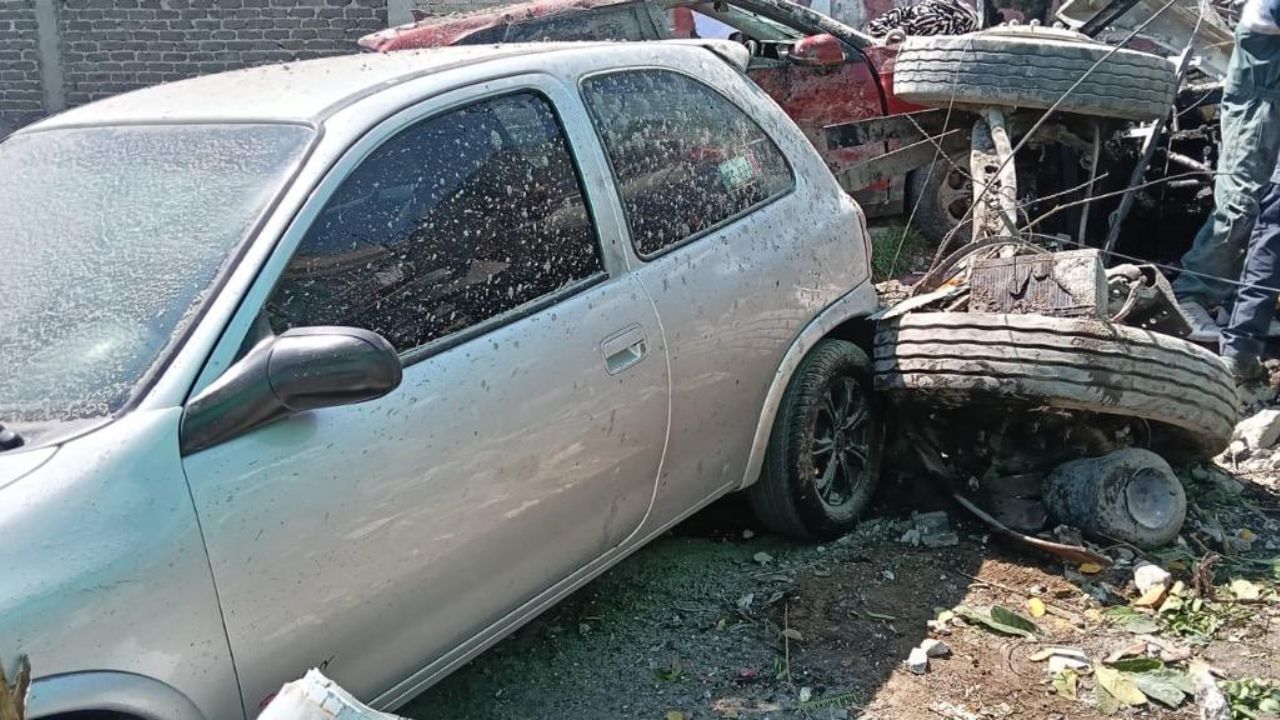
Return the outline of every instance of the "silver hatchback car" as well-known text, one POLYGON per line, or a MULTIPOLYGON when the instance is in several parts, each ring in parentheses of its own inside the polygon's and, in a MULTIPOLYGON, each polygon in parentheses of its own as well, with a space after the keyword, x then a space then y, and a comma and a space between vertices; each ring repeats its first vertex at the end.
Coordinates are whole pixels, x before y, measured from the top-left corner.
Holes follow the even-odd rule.
POLYGON ((280 685, 315 665, 375 707, 394 708, 689 514, 724 494, 745 488, 768 527, 803 538, 845 533, 873 491, 881 438, 862 351, 875 303, 864 218, 796 127, 742 72, 744 49, 727 43, 622 44, 462 48, 330 59, 228 73, 147 89, 73 110, 21 131, 0 144, 0 288, 0 660, 27 653, 35 669, 30 718, 89 711, 167 720, 251 718, 280 685))

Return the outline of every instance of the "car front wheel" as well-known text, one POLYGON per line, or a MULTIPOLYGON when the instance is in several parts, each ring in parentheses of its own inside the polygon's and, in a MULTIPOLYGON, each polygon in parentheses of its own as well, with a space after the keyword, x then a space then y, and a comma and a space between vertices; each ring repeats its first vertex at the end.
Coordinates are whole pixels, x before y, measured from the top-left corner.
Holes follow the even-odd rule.
POLYGON ((832 539, 850 532, 875 492, 883 446, 883 420, 872 392, 870 360, 855 344, 828 338, 819 342, 804 358, 787 388, 773 426, 761 479, 748 490, 751 506, 762 523, 773 532, 799 539, 832 539))

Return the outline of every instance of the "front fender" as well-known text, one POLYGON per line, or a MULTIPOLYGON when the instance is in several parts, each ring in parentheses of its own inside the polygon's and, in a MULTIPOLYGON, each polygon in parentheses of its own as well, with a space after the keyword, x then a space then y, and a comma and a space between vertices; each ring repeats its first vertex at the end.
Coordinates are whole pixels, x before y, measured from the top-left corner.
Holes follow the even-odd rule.
POLYGON ((755 483, 760 475, 774 420, 786 389, 793 374, 803 358, 814 345, 842 324, 852 319, 865 318, 875 311, 878 303, 874 285, 867 280, 833 302, 808 324, 795 338, 785 354, 774 376, 762 407, 744 476, 737 489, 742 489, 755 483))
POLYGON ((81 711, 105 711, 129 715, 144 720, 205 720, 204 716, 189 698, 166 683, 146 676, 129 673, 108 671, 91 671, 48 676, 36 679, 32 684, 28 702, 26 717, 32 720, 81 711))

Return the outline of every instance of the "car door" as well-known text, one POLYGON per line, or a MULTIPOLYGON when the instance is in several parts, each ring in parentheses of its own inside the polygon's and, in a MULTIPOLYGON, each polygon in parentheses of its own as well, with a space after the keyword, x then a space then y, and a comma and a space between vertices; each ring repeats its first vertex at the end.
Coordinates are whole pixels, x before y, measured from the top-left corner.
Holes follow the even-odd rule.
POLYGON ((676 512, 721 489, 741 483, 764 398, 787 348, 802 328, 819 311, 866 277, 865 252, 851 217, 850 205, 814 151, 759 90, 723 63, 705 63, 697 78, 672 69, 652 68, 593 75, 581 82, 583 95, 612 166, 638 264, 634 271, 654 300, 666 334, 673 395, 670 442, 653 517, 676 512), (754 107, 777 132, 772 138, 743 107, 754 107), (774 138, 784 138, 788 154, 784 155, 774 138), (793 172, 792 159, 799 161, 804 173, 793 172))
MULTIPOLYGON (((374 402, 301 413, 184 458, 249 715, 283 682, 317 666, 362 698, 372 698, 444 655, 633 534, 650 508, 666 432, 669 377, 656 316, 638 284, 603 247, 596 219, 558 109, 570 95, 559 83, 542 77, 495 81, 440 98, 389 119, 347 154, 353 160, 331 172, 262 274, 267 299, 246 307, 264 333, 317 325, 357 326, 379 332, 399 350, 404 367, 401 387, 374 402)), ((251 346, 254 337, 226 341, 251 346)))

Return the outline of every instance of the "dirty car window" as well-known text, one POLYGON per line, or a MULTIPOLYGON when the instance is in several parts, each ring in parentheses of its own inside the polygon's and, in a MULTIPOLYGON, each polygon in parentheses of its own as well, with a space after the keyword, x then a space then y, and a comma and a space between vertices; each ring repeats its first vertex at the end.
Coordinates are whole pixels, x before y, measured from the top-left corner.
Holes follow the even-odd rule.
POLYGON ((273 330, 312 325, 347 325, 370 329, 385 336, 399 351, 412 349, 492 318, 604 271, 597 241, 568 144, 546 99, 528 92, 485 101, 412 125, 375 150, 340 186, 307 233, 267 307, 273 330))
POLYGON ((652 256, 782 194, 792 188, 793 178, 780 150, 746 114, 719 93, 684 75, 660 70, 620 72, 588 78, 582 86, 594 122, 602 138, 619 186, 634 242, 641 255, 652 256))
POLYGON ((0 265, 5 310, 0 321, 0 418, 6 421, 70 420, 106 416, 118 410, 173 338, 183 331, 234 247, 245 237, 313 136, 309 128, 287 125, 190 125, 68 129, 13 136, 0 147, 0 233, 5 256, 0 265))

